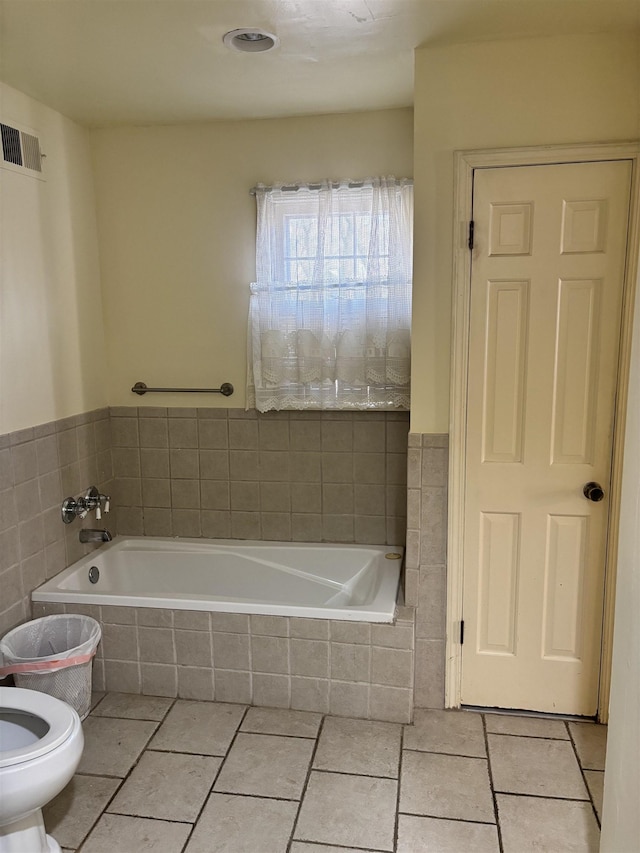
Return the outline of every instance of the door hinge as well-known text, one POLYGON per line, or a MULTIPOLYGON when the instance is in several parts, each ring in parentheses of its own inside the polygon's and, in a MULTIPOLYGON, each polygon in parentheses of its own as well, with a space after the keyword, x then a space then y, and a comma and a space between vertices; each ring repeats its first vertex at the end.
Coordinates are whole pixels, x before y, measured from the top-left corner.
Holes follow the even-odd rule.
POLYGON ((464 628, 465 624, 463 619, 460 622, 460 644, 462 645, 464 642, 464 628))
POLYGON ((473 251, 474 245, 474 222, 472 219, 469 223, 468 240, 468 248, 473 251))

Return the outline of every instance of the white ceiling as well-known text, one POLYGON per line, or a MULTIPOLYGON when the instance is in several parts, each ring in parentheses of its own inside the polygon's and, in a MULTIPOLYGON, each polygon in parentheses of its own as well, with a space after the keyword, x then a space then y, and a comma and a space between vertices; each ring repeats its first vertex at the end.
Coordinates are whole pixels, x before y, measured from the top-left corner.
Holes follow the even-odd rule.
POLYGON ((0 0, 0 79, 85 125, 92 126, 186 122, 221 119, 255 118, 392 108, 413 104, 413 50, 420 45, 568 33, 640 31, 640 0, 0 0), (266 54, 239 54, 224 48, 221 37, 229 30, 241 27, 262 27, 280 36, 280 47, 266 54))

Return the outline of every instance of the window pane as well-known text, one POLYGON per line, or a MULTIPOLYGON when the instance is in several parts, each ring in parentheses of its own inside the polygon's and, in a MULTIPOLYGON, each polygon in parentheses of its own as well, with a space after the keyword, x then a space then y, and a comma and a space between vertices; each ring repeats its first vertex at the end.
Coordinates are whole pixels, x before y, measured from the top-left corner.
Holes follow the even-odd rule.
POLYGON ((302 260, 291 263, 290 268, 291 273, 288 280, 299 284, 309 282, 312 280, 314 262, 309 260, 302 260))
POLYGON ((354 218, 352 214, 345 214, 340 217, 340 241, 339 254, 344 255, 352 255, 354 252, 354 218))
POLYGON ((309 256, 315 254, 317 250, 317 217, 296 217, 291 219, 289 223, 290 239, 290 254, 297 256, 309 256))

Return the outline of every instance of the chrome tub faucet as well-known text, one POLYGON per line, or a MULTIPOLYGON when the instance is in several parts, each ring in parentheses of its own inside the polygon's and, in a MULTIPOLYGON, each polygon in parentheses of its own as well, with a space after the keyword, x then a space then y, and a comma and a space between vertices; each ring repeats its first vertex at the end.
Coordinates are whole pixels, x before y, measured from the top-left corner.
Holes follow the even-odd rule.
POLYGON ((79 533, 79 540, 81 543, 85 543, 108 542, 112 540, 112 534, 106 529, 86 529, 82 528, 79 533))

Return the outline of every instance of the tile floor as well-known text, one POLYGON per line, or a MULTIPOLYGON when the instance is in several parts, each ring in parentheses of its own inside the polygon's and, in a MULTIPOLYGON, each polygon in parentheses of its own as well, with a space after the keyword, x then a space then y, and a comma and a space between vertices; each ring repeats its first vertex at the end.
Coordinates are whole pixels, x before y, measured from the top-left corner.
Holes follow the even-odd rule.
POLYGON ((412 726, 325 716, 312 713, 111 693, 99 697, 84 725, 86 744, 78 772, 68 787, 44 810, 47 829, 65 849, 91 853, 345 853, 352 851, 486 853, 598 851, 606 728, 595 724, 466 712, 418 711, 412 726))

